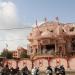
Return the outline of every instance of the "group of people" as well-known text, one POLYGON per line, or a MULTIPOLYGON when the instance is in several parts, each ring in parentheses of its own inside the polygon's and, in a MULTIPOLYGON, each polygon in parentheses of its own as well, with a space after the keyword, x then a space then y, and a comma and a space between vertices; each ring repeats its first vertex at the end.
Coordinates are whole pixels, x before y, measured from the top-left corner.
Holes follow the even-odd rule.
POLYGON ((16 67, 15 70, 12 66, 10 69, 7 63, 5 66, 0 65, 0 75, 21 75, 20 72, 19 67, 16 67))
POLYGON ((29 71, 27 66, 25 66, 20 70, 18 66, 14 69, 15 68, 11 67, 7 64, 6 65, 2 66, 4 65, 0 65, 0 75, 30 75, 30 71, 29 71))
POLYGON ((54 68, 54 72, 51 66, 48 66, 46 72, 47 75, 53 75, 53 71, 56 75, 65 75, 65 69, 63 65, 59 66, 57 66, 54 68))
MULTIPOLYGON (((17 68, 16 66, 15 70, 13 67, 9 68, 10 67, 6 64, 5 66, 1 66, 0 64, 0 75, 41 75, 40 72, 39 67, 33 67, 31 71, 29 71, 27 66, 24 66, 20 71, 18 66, 17 68)), ((55 75, 65 75, 65 69, 63 65, 59 66, 56 66, 54 69, 50 66, 47 67, 46 72, 45 70, 46 75, 53 75, 55 72, 55 75)))
MULTIPOLYGON (((53 75, 55 72, 55 75, 65 75, 65 69, 63 65, 59 66, 61 65, 55 67, 54 69, 49 65, 46 70, 46 72, 45 70, 46 75, 53 75)), ((40 72, 39 67, 33 67, 31 73, 33 75, 41 75, 40 72)))

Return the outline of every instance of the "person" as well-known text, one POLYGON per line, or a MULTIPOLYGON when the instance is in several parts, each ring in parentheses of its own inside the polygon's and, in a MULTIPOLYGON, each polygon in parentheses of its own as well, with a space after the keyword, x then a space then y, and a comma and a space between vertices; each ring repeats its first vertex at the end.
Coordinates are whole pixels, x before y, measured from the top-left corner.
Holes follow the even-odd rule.
POLYGON ((17 75, 21 75, 19 68, 20 67, 16 67, 16 73, 17 75))
POLYGON ((29 73, 28 67, 26 65, 23 69, 22 67, 22 71, 23 75, 28 75, 29 73))
POLYGON ((61 75, 65 75, 65 69, 63 65, 61 65, 60 68, 60 73, 61 75))
POLYGON ((33 67, 31 71, 31 75, 36 75, 36 67, 33 67))
POLYGON ((0 64, 0 75, 2 75, 2 72, 3 68, 2 64, 0 64))
POLYGON ((39 73, 39 67, 37 67, 35 68, 36 74, 34 75, 39 75, 40 71, 39 73))
POLYGON ((58 75, 60 74, 60 66, 56 66, 55 69, 55 74, 58 75))
POLYGON ((14 72, 14 68, 12 66, 10 69, 10 74, 12 75, 16 74, 14 72))
POLYGON ((47 75, 53 75, 53 71, 50 65, 48 66, 46 71, 47 75))
POLYGON ((2 75, 10 75, 10 70, 8 66, 8 64, 6 64, 3 69, 2 71, 2 75))

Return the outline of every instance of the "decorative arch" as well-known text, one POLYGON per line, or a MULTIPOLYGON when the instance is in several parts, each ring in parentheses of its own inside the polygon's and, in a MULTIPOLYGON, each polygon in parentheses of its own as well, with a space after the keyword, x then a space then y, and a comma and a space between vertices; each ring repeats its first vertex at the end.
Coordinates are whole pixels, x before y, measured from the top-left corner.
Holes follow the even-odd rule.
POLYGON ((5 61, 4 65, 8 64, 9 68, 13 67, 15 69, 16 68, 16 64, 17 64, 15 60, 8 60, 6 61, 5 61))
POLYGON ((38 58, 40 59, 34 60, 33 64, 35 67, 39 67, 40 71, 45 71, 48 65, 48 60, 43 58, 38 58))
POLYGON ((70 58, 69 61, 69 68, 73 70, 75 70, 75 58, 70 58))
POLYGON ((24 60, 20 60, 18 63, 18 67, 19 65, 20 70, 25 66, 27 66, 30 71, 32 68, 32 61, 28 59, 22 59, 24 60))
POLYGON ((63 65, 65 68, 66 70, 67 68, 67 59, 63 58, 53 58, 55 59, 51 59, 50 64, 53 68, 58 65, 59 67, 59 65, 63 65))

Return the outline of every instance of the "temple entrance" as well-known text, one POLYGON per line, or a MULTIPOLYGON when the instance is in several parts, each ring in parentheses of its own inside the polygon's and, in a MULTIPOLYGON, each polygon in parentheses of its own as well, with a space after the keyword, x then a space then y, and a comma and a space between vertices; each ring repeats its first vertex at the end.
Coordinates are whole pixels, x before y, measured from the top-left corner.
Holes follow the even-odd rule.
POLYGON ((45 46, 45 53, 52 54, 54 53, 55 49, 55 44, 48 44, 46 45, 45 46))
POLYGON ((55 44, 47 44, 49 45, 45 45, 47 50, 48 51, 55 50, 55 44))
POLYGON ((41 48, 41 53, 45 54, 46 53, 51 53, 55 51, 55 44, 48 44, 46 45, 42 45, 41 48))

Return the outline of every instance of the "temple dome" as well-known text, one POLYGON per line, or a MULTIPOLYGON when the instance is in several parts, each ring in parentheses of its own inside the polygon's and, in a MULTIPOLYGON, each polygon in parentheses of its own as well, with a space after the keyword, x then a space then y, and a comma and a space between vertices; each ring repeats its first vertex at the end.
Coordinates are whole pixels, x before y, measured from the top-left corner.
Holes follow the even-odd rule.
POLYGON ((34 29, 32 33, 28 36, 28 39, 38 39, 40 35, 40 31, 37 27, 36 29, 34 29))
POLYGON ((40 30, 37 28, 33 33, 33 37, 36 37, 40 35, 40 30))
POLYGON ((56 38, 57 36, 58 34, 59 36, 59 26, 57 22, 51 21, 52 22, 47 22, 43 23, 39 26, 36 26, 36 27, 32 29, 32 33, 33 34, 29 35, 28 39, 34 39, 47 38, 56 38))
POLYGON ((54 32, 48 31, 50 30, 45 30, 43 33, 42 31, 41 38, 51 38, 55 37, 55 36, 54 32))
POLYGON ((41 34, 41 36, 45 36, 45 37, 50 35, 50 32, 47 30, 45 31, 41 34))

